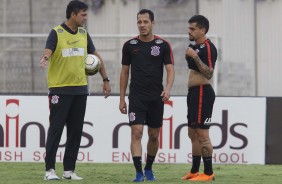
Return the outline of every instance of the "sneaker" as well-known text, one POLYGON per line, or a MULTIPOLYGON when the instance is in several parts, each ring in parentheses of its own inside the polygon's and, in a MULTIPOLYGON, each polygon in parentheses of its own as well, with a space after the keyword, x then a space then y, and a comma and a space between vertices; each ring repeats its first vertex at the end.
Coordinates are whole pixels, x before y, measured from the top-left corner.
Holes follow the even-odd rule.
POLYGON ((44 180, 59 180, 60 179, 56 174, 54 169, 49 169, 51 170, 46 171, 45 175, 44 180))
POLYGON ((144 177, 143 173, 136 172, 136 178, 132 181, 135 182, 144 182, 144 177))
POLYGON ((204 174, 201 174, 198 176, 194 178, 188 180, 191 181, 210 181, 215 180, 214 174, 210 175, 207 175, 203 173, 204 174))
POLYGON ((188 173, 180 179, 184 180, 188 180, 196 177, 199 176, 199 172, 194 173, 188 172, 188 173))
POLYGON ((64 171, 64 173, 62 177, 62 179, 78 180, 82 180, 83 178, 76 175, 77 174, 73 171, 64 171))
POLYGON ((144 175, 145 173, 146 180, 153 181, 157 180, 156 179, 154 175, 152 170, 144 170, 144 175))

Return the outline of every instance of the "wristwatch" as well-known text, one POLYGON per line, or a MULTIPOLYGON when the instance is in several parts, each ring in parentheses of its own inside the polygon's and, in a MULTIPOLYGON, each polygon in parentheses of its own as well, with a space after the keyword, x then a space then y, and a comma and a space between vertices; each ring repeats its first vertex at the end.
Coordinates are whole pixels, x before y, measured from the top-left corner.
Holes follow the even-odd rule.
POLYGON ((110 78, 108 77, 106 77, 102 80, 105 82, 106 81, 110 81, 110 78))

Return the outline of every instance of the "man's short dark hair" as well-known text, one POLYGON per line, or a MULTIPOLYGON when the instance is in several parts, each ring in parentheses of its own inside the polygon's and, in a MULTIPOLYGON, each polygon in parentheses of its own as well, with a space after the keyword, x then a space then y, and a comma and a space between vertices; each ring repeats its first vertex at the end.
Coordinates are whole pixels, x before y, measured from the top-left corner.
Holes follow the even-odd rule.
POLYGON ((86 11, 88 9, 88 5, 83 2, 82 2, 78 0, 72 0, 72 2, 71 0, 67 6, 66 11, 66 17, 68 20, 71 16, 71 12, 72 13, 74 12, 76 14, 81 10, 86 11))
POLYGON ((200 29, 205 28, 206 32, 207 33, 209 29, 209 22, 207 18, 202 15, 195 15, 191 17, 188 21, 188 23, 196 23, 197 25, 197 27, 202 28, 200 29))
POLYGON ((137 13, 137 17, 138 19, 138 15, 144 14, 148 13, 149 15, 149 17, 152 23, 154 20, 154 14, 151 10, 147 9, 142 9, 137 13))

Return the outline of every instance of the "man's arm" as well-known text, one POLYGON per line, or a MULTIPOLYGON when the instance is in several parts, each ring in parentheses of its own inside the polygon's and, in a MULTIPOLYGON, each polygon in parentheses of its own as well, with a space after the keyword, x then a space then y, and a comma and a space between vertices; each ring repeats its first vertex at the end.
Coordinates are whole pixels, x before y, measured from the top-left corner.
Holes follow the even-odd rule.
POLYGON ((194 57, 193 58, 197 66, 200 71, 207 79, 211 79, 212 78, 214 69, 209 67, 205 64, 203 62, 198 55, 194 57))
POLYGON ((44 50, 44 51, 43 55, 40 61, 40 66, 43 70, 44 69, 47 67, 49 59, 51 56, 53 52, 51 52, 53 51, 47 48, 44 50))
POLYGON ((164 90, 161 95, 163 97, 162 100, 164 101, 169 100, 170 96, 170 92, 174 81, 175 76, 174 65, 172 64, 169 64, 165 65, 165 66, 167 73, 166 85, 164 90))
MULTIPOLYGON (((101 63, 101 67, 99 72, 102 78, 103 79, 107 78, 107 75, 103 59, 101 57, 97 51, 93 51, 95 52, 93 54, 97 56, 100 59, 101 63)), ((108 80, 103 80, 103 92, 105 96, 106 99, 110 94, 111 90, 110 85, 108 80)))
POLYGON ((129 76, 129 71, 130 65, 122 65, 122 67, 120 77, 120 101, 119 108, 121 112, 121 113, 126 114, 127 112, 127 106, 125 100, 126 89, 127 87, 129 76))
POLYGON ((211 79, 212 78, 214 69, 209 67, 209 66, 206 65, 200 58, 197 53, 193 48, 189 47, 188 47, 186 51, 186 55, 193 58, 201 74, 202 73, 207 79, 211 79))
POLYGON ((49 59, 51 56, 55 51, 58 39, 57 40, 57 35, 55 30, 53 29, 52 29, 49 34, 47 39, 45 49, 42 57, 40 61, 40 67, 43 69, 47 67, 49 59))
POLYGON ((102 78, 103 79, 107 77, 107 75, 105 67, 104 62, 100 55, 97 51, 94 51, 93 55, 94 54, 95 55, 100 59, 101 63, 101 67, 99 72, 102 78))

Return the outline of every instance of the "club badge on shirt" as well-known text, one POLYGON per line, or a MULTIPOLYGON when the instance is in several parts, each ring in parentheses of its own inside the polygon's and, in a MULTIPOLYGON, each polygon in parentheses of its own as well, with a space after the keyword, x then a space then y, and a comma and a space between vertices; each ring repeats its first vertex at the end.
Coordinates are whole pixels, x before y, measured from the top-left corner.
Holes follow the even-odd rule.
POLYGON ((160 47, 158 46, 152 46, 151 49, 151 55, 156 56, 158 56, 160 53, 160 47))

